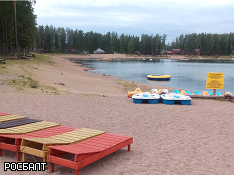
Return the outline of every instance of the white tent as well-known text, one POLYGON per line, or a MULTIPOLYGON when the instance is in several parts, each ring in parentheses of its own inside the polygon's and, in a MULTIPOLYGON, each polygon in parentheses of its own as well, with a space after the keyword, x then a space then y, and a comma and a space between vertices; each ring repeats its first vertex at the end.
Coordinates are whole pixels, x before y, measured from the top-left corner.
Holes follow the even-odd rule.
POLYGON ((105 51, 99 48, 93 52, 95 53, 93 54, 104 54, 105 52, 105 51))

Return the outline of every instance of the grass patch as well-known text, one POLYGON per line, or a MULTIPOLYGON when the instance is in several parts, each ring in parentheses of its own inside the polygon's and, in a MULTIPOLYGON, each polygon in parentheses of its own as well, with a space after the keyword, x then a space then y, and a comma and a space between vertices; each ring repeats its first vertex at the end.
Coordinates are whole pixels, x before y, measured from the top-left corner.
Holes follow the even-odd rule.
POLYGON ((32 88, 33 89, 38 89, 42 91, 44 93, 51 94, 55 94, 59 95, 60 94, 58 90, 54 87, 49 86, 45 86, 41 85, 36 81, 29 77, 26 77, 22 75, 18 77, 20 78, 19 79, 15 79, 7 80, 4 81, 4 84, 16 87, 17 90, 23 90, 32 88))
POLYGON ((234 58, 230 55, 228 56, 220 56, 219 58, 222 60, 232 60, 234 58))
POLYGON ((6 59, 6 66, 17 65, 15 64, 19 65, 23 65, 38 64, 44 64, 55 65, 55 62, 52 61, 49 54, 48 55, 46 54, 42 54, 34 53, 35 55, 35 57, 27 57, 27 59, 14 60, 6 59))
POLYGON ((79 94, 83 96, 94 97, 109 97, 107 95, 103 95, 95 94, 79 94))
POLYGON ((55 87, 49 86, 40 86, 41 91, 47 94, 53 94, 60 95, 60 93, 55 87))
POLYGON ((7 73, 6 70, 6 66, 0 65, 0 74, 6 74, 7 73))
POLYGON ((24 90, 26 88, 35 88, 33 89, 39 88, 39 86, 38 82, 29 77, 20 76, 19 79, 15 79, 7 80, 3 83, 5 84, 16 87, 19 90, 24 90))
POLYGON ((37 65, 55 65, 55 63, 52 59, 52 55, 50 54, 42 54, 34 53, 36 57, 26 57, 26 59, 22 59, 18 60, 14 59, 6 59, 6 64, 2 65, 0 65, 0 75, 11 75, 18 76, 18 78, 9 79, 4 81, 3 80, 3 84, 15 87, 18 90, 26 90, 26 89, 30 90, 35 89, 36 91, 40 91, 47 94, 60 94, 58 90, 56 88, 49 86, 45 86, 36 81, 32 78, 30 69, 32 70, 36 70, 38 69, 37 65))
POLYGON ((130 88, 135 88, 138 86, 134 83, 130 83, 123 80, 120 80, 120 79, 116 81, 116 83, 123 86, 124 90, 128 90, 130 88))

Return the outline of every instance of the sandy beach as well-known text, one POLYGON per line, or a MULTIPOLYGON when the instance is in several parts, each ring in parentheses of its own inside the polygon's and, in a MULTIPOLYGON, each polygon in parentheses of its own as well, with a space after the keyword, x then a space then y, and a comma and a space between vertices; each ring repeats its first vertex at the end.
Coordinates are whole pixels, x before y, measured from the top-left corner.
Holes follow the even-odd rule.
MULTIPOLYGON (((191 105, 166 105, 161 103, 153 105, 147 104, 134 104, 131 99, 127 97, 127 91, 139 87, 144 91, 149 91, 153 88, 165 88, 172 90, 172 88, 134 82, 130 82, 106 75, 93 74, 89 72, 84 68, 67 60, 72 57, 77 58, 89 58, 93 57, 106 60, 117 58, 133 58, 129 56, 117 54, 104 55, 58 55, 48 54, 51 59, 51 64, 33 64, 28 60, 24 60, 26 64, 6 66, 0 68, 5 71, 0 71, 0 112, 15 114, 62 124, 67 126, 96 129, 112 133, 125 135, 133 137, 133 142, 130 153, 124 148, 92 164, 85 167, 80 170, 80 175, 234 175, 234 114, 232 102, 217 100, 193 99, 191 105), (29 77, 38 82, 41 88, 27 88, 20 90, 13 86, 5 85, 4 80, 15 79, 20 76, 29 77)), ((32 174, 32 172, 13 172, 3 170, 4 162, 12 162, 16 161, 16 153, 3 150, 3 157, 0 157, 0 174, 21 174, 23 175, 32 174)), ((59 175, 68 175, 75 174, 75 170, 56 165, 54 174, 59 175)), ((28 155, 28 161, 42 161, 42 159, 28 155)), ((49 169, 44 172, 33 172, 36 175, 42 175, 49 174, 49 169)), ((176 59, 183 59, 183 57, 176 57, 176 59)))

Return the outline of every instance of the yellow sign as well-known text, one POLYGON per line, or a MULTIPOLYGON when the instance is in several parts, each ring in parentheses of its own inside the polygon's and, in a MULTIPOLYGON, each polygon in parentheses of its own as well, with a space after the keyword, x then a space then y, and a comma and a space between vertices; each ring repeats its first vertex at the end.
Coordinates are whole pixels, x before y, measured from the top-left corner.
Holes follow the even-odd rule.
POLYGON ((223 89, 224 81, 224 73, 207 73, 206 89, 223 89))

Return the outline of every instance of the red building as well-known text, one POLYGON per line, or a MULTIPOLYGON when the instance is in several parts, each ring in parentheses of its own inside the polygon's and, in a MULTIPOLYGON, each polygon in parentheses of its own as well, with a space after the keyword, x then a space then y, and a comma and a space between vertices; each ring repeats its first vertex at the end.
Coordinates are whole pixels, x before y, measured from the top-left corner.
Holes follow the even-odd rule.
POLYGON ((180 49, 172 49, 172 56, 173 54, 180 55, 181 53, 180 49))
POLYGON ((40 48, 36 50, 36 52, 42 54, 44 51, 44 49, 42 48, 40 48))
POLYGON ((194 49, 194 54, 196 55, 200 55, 200 49, 194 49))
POLYGON ((168 51, 167 50, 166 55, 172 55, 172 51, 168 51))
POLYGON ((72 54, 76 54, 77 52, 77 50, 75 49, 71 49, 70 52, 72 54))

